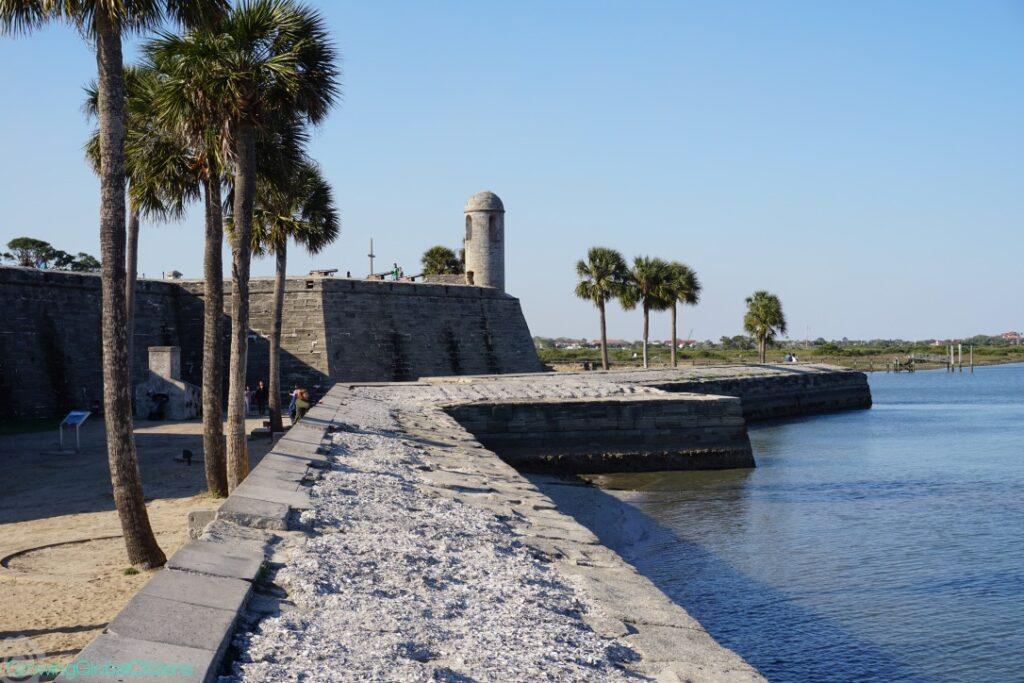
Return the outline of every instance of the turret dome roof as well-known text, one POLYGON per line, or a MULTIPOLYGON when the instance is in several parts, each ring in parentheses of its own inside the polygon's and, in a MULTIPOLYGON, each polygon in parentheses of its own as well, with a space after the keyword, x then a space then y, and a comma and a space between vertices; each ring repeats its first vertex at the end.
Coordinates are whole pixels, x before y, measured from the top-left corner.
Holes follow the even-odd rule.
POLYGON ((465 206, 464 212, 485 211, 493 211, 504 212, 504 207, 502 202, 498 196, 492 192, 488 191, 481 191, 470 197, 465 206))

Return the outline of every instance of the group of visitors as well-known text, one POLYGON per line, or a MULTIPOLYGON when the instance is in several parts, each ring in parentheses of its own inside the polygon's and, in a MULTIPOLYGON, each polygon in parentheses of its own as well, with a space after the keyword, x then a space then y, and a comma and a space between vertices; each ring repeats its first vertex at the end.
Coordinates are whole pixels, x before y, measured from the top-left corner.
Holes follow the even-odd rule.
MULTIPOLYGON (((259 380, 256 389, 252 390, 249 386, 246 386, 245 397, 245 409, 246 415, 252 415, 254 408, 257 415, 261 417, 265 415, 267 411, 269 393, 268 388, 263 380, 259 380)), ((290 403, 288 411, 293 424, 303 417, 311 406, 309 392, 296 384, 290 394, 290 403)))
POLYGON ((246 415, 252 415, 254 405, 259 416, 263 416, 267 410, 269 394, 268 389, 263 380, 259 380, 257 387, 254 391, 247 385, 245 391, 244 399, 245 403, 245 411, 246 415))

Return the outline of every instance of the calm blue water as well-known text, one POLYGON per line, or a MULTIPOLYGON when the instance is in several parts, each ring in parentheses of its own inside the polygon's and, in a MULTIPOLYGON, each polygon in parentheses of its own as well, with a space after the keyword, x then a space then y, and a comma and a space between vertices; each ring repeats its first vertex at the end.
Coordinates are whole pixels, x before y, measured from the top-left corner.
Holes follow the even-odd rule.
POLYGON ((617 475, 599 478, 606 496, 613 496, 626 520, 600 534, 691 613, 723 644, 736 650, 774 681, 1024 681, 1024 365, 978 368, 973 375, 939 372, 870 376, 875 408, 753 427, 750 435, 759 467, 751 471, 617 475))

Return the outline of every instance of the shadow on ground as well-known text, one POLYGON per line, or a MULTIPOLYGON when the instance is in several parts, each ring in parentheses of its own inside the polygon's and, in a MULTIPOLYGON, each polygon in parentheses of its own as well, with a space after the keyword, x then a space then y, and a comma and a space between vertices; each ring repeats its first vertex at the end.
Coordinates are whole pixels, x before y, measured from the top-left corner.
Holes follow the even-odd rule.
MULTIPOLYGON (((4 474, 0 489, 0 524, 13 523, 73 514, 114 510, 107 457, 104 426, 101 420, 87 422, 81 431, 81 451, 59 450, 57 431, 52 431, 6 436, 0 439, 0 461, 4 474)), ((191 497, 206 490, 203 460, 202 426, 199 420, 158 422, 137 421, 135 433, 145 500, 191 497), (182 452, 187 449, 193 454, 191 467, 182 461, 182 452)), ((250 466, 254 467, 269 448, 269 440, 249 442, 250 466)), ((256 419, 249 419, 249 430, 261 423, 256 419)), ((65 433, 65 444, 70 443, 65 433)))

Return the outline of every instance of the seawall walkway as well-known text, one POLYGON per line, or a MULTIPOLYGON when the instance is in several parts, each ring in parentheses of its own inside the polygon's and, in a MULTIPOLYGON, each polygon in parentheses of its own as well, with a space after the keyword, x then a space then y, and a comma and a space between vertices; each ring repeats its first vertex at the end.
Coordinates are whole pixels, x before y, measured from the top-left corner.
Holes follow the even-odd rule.
MULTIPOLYGON (((705 369, 699 378, 689 370, 619 374, 543 375, 440 379, 401 384, 338 385, 293 428, 228 499, 199 539, 183 547, 76 660, 79 680, 119 680, 88 665, 141 660, 182 664, 168 680, 210 681, 226 671, 237 680, 564 680, 757 681, 761 675, 733 652, 717 644, 695 620, 554 503, 456 420, 458 405, 551 405, 560 417, 550 422, 549 434, 589 433, 589 420, 609 421, 626 431, 650 427, 654 452, 663 447, 667 422, 638 424, 653 396, 690 402, 718 419, 718 407, 730 415, 746 410, 738 401, 670 391, 672 381, 732 381, 747 374, 751 396, 773 394, 752 388, 781 376, 804 376, 805 405, 826 409, 814 393, 830 394, 837 408, 871 405, 854 372, 804 366, 785 369, 705 369)), ((482 432, 508 434, 521 419, 529 430, 531 417, 512 413, 474 427, 482 432)), ((700 419, 695 413, 683 433, 736 444, 735 424, 708 436, 692 430, 700 419)))

